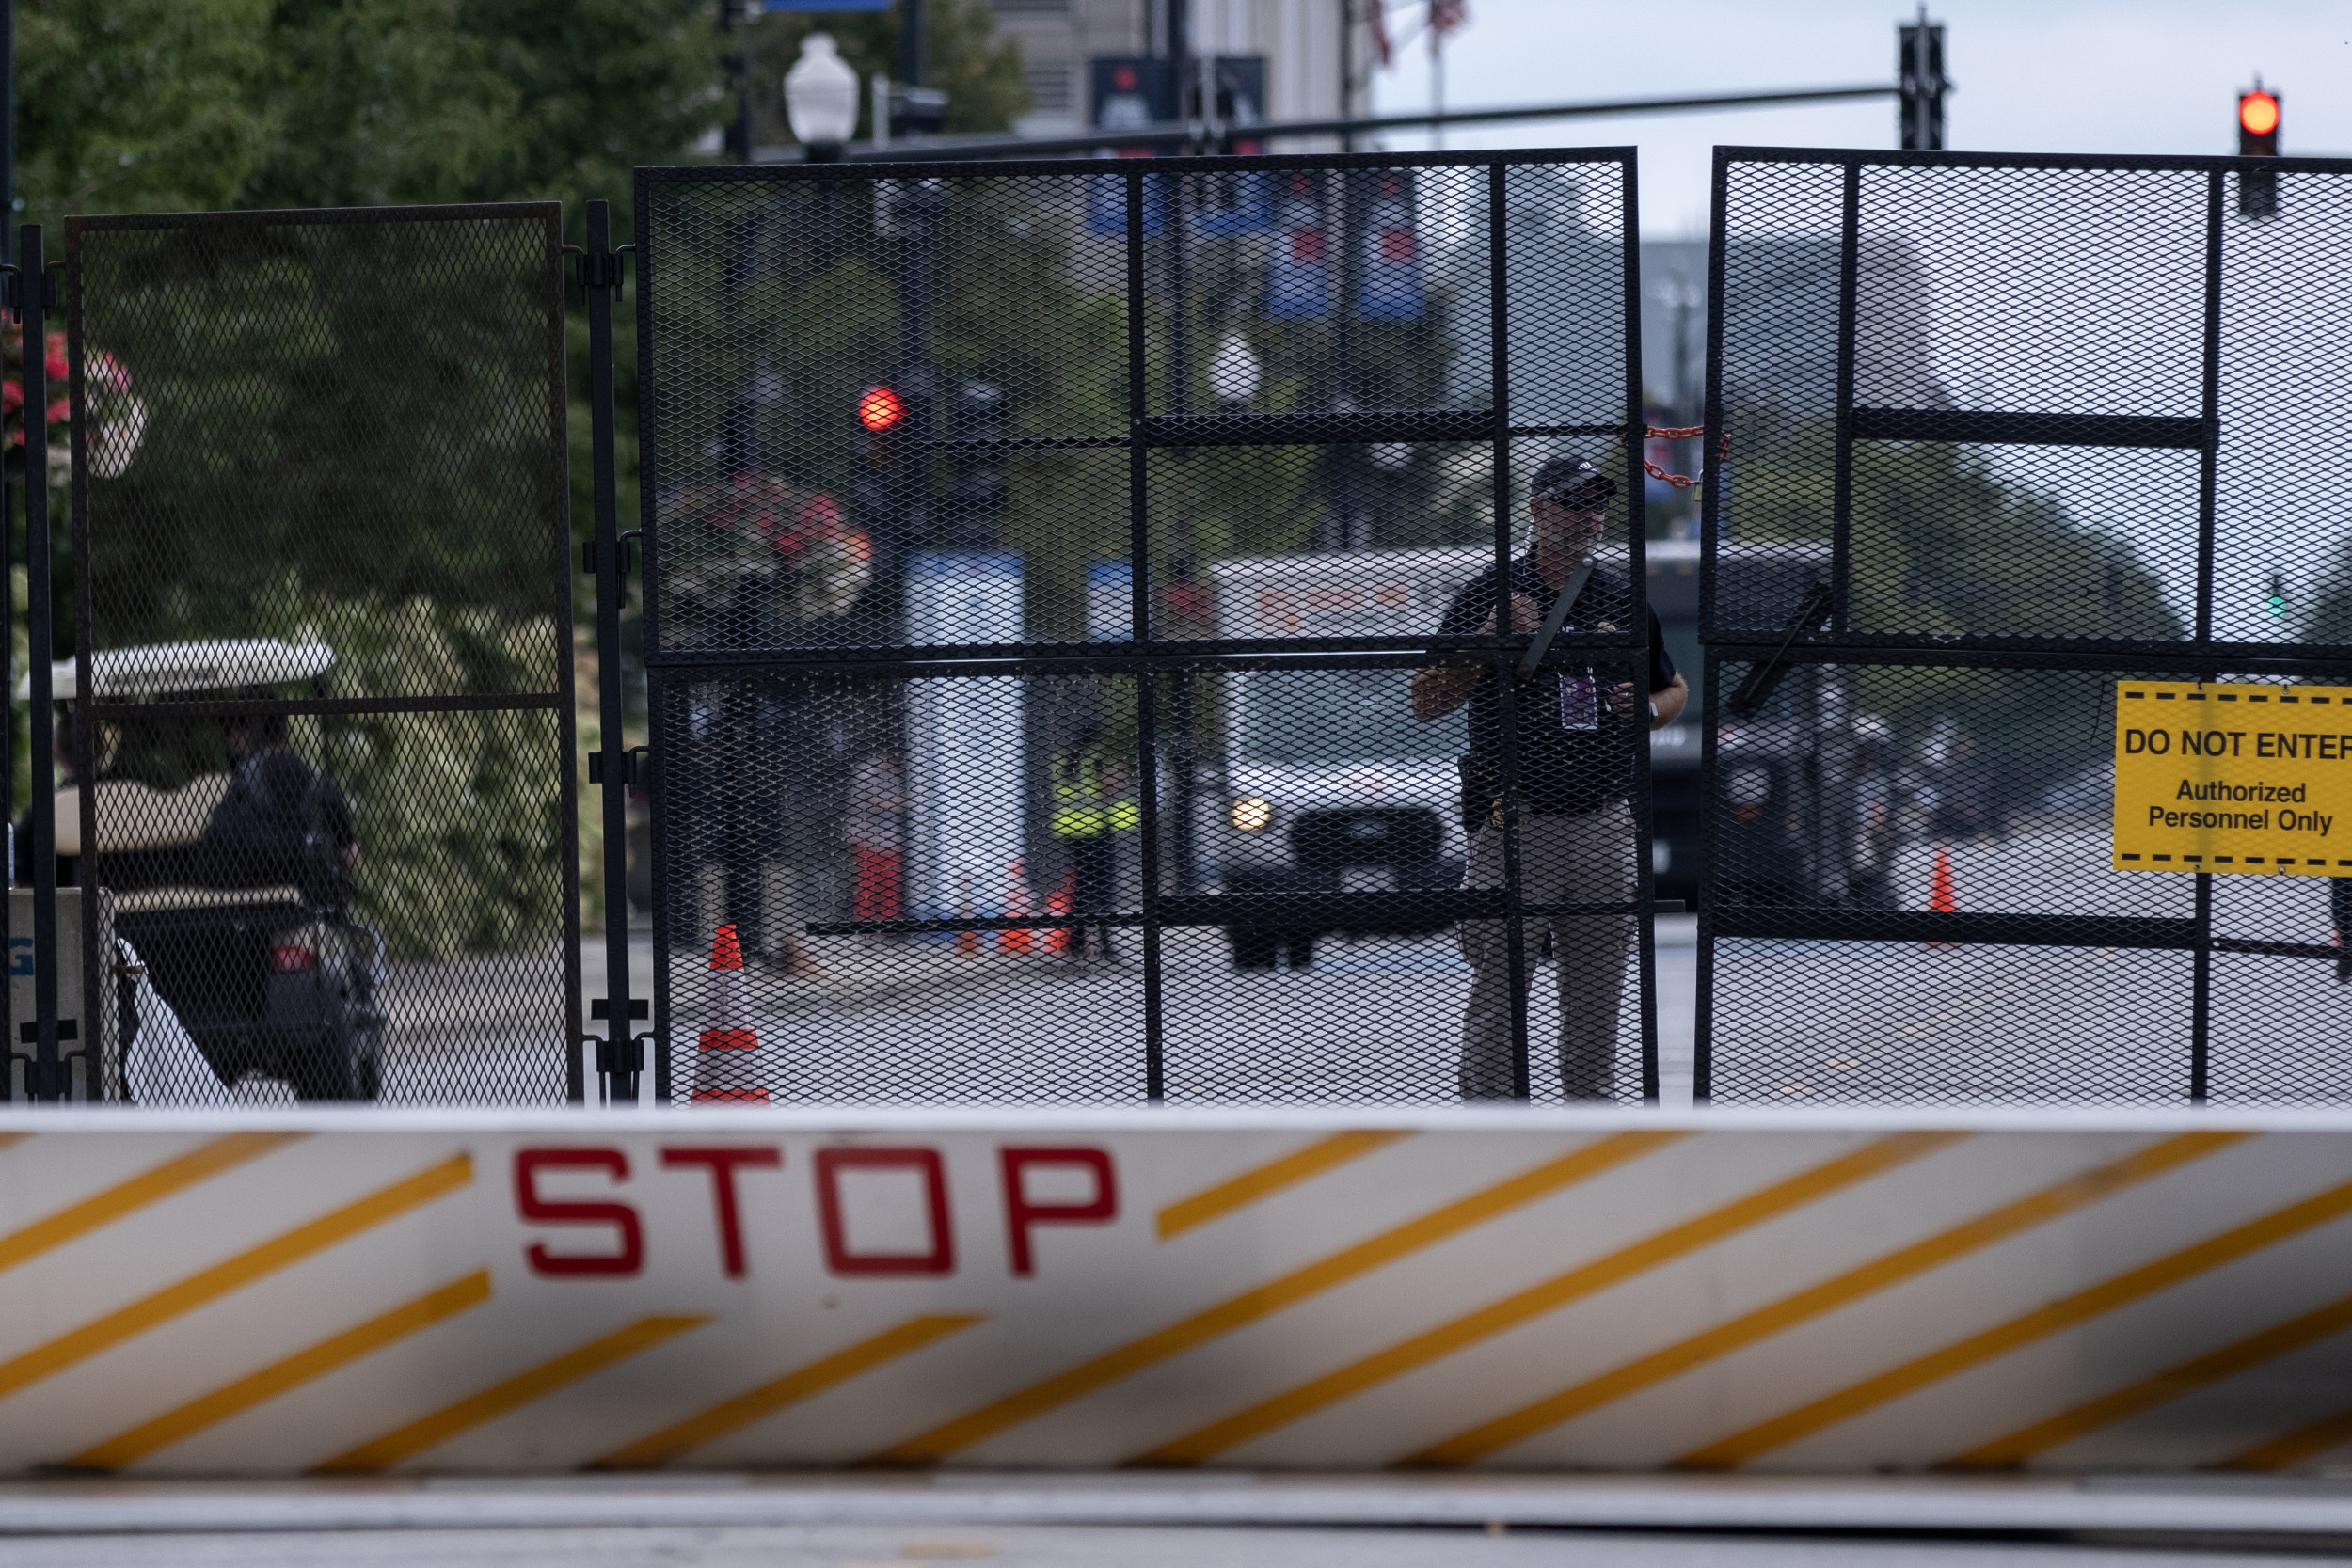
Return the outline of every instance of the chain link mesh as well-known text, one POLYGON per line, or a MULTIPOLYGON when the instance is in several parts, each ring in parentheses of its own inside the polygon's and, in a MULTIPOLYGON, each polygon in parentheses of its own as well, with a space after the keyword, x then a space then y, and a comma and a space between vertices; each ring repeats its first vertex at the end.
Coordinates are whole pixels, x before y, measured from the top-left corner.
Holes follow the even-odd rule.
POLYGON ((1639 1097, 1648 1077, 1646 712, 1638 447, 1620 441, 1641 405, 1633 345, 1629 153, 1154 162, 1148 166, 643 171, 640 185, 649 681, 655 723, 659 1091, 676 1101, 1420 1101, 1639 1097), (1597 570, 1540 671, 1502 683, 1564 579, 1524 584, 1509 636, 1488 627, 1498 562, 1530 551, 1530 482, 1589 460, 1597 570))
POLYGON ((560 212, 552 203, 515 206, 72 220, 69 230, 69 309, 73 363, 77 660, 59 676, 68 716, 58 821, 70 875, 112 891, 117 951, 97 956, 135 1023, 121 1088, 139 1103, 204 1103, 271 1099, 551 1102, 564 1098, 577 1006, 570 615, 560 212))
POLYGON ((2341 1100, 2347 1086, 2334 1065, 2346 966, 2334 947, 2352 908, 2326 875, 2176 875, 2110 870, 2114 688, 2124 678, 2342 682, 2352 647, 2344 500, 2304 478, 2352 458, 2352 421, 2319 368, 2352 350, 2352 303, 2320 282, 2352 264, 2352 168, 2279 171, 2276 215, 2241 211, 2235 162, 1779 152, 1722 149, 1704 539, 1710 847, 1701 937, 1700 1089, 1722 1101, 1769 1103, 2341 1100))

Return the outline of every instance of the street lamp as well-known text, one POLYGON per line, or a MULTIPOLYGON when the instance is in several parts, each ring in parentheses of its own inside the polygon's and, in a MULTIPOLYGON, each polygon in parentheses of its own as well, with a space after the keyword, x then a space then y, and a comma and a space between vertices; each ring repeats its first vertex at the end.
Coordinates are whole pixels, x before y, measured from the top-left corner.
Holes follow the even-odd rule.
POLYGON ((832 36, 817 31, 804 38, 800 57, 784 78, 783 87, 791 131, 804 148, 806 160, 815 164, 840 161, 845 144, 854 133, 859 110, 860 84, 854 71, 839 57, 832 36))
POLYGON ((1250 403, 1257 394, 1263 379, 1263 364, 1244 336, 1237 331, 1229 336, 1216 351, 1208 367, 1207 373, 1211 390, 1221 402, 1238 404, 1250 403))

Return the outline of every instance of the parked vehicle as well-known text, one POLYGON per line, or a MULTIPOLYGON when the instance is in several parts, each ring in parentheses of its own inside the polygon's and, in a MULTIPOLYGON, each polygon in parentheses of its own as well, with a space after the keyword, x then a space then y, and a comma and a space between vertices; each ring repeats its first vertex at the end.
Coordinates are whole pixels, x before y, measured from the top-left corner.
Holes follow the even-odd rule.
MULTIPOLYGON (((112 895, 116 936, 135 952, 152 984, 224 1085, 254 1074, 284 1080, 304 1101, 375 1100, 382 1081, 384 939, 349 909, 358 850, 349 807, 334 779, 287 743, 284 718, 270 714, 267 702, 298 683, 317 685, 335 656, 325 644, 246 639, 105 650, 92 656, 95 694, 112 703, 140 703, 143 713, 98 719, 96 778, 89 790, 94 844, 86 844, 81 784, 70 780, 55 798, 60 882, 93 881, 112 895), (190 714, 154 712, 163 701, 203 705, 190 714), (256 702, 251 714, 222 707, 239 698, 256 702)), ((52 675, 62 731, 88 721, 72 662, 59 662, 52 675)), ((29 862, 20 833, 19 879, 29 862)))

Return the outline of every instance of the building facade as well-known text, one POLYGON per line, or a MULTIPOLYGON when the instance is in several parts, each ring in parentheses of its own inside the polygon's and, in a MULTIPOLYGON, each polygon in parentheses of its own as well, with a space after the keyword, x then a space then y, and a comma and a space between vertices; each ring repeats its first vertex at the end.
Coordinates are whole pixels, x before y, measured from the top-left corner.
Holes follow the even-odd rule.
MULTIPOLYGON (((1190 53, 1196 55, 1261 55, 1266 61, 1264 119, 1336 117, 1346 105, 1364 113, 1371 63, 1369 33, 1361 18, 1366 0, 1186 0, 1182 12, 1190 53), (1343 56, 1350 91, 1343 92, 1343 56)), ((1024 135, 1075 134, 1093 123, 1094 105, 1089 102, 1089 59, 1114 55, 1164 55, 1168 53, 1169 0, 991 0, 1001 34, 1014 41, 1021 52, 1034 107, 1015 127, 1024 135)), ((1278 150, 1309 150, 1305 143, 1278 150)))

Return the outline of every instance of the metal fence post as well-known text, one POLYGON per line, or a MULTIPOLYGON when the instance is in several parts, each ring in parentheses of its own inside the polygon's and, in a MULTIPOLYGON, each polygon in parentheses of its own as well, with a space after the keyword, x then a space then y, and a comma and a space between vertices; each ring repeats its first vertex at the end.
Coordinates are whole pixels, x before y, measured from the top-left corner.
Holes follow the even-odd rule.
MULTIPOLYGON (((1506 165, 1489 165, 1487 182, 1487 227, 1491 413, 1494 432, 1491 447, 1491 499, 1496 581, 1496 637, 1504 640, 1537 629, 1516 627, 1512 611, 1511 543, 1512 503, 1507 276, 1506 165)), ((1513 661, 1490 653, 1499 696, 1500 780, 1506 928, 1506 966, 1513 1098, 1524 1101, 1532 1095, 1527 999, 1528 965, 1522 908, 1518 766, 1518 733, 1513 661)))
MULTIPOLYGON (((594 539, 599 687, 599 731, 606 958, 606 1031, 597 1062, 613 1102, 635 1102, 644 1058, 632 1005, 627 877, 629 753, 623 744, 625 714, 620 624, 627 595, 628 564, 618 528, 614 438, 612 301, 620 287, 621 262, 611 247, 609 202, 597 198, 586 204, 586 251, 580 261, 589 319, 594 539)), ((574 1061, 568 1089, 574 1103, 586 1098, 579 1063, 574 1061)))
MULTIPOLYGON (((2224 174, 2217 167, 2206 176, 2200 410, 2206 435, 2199 458, 2197 571, 2194 641, 2201 652, 2212 644, 2216 561, 2216 503, 2217 480, 2224 174)), ((2213 873, 2200 871, 2195 877, 2195 887, 2190 1055, 2186 1098, 2194 1104, 2205 1103, 2209 1090, 2213 939, 2213 873)))
MULTIPOLYGON (((1642 368, 1642 281, 1639 242, 1638 166, 1629 157, 1622 166, 1621 206, 1628 425, 1625 446, 1629 500, 1628 584, 1633 598, 1635 634, 1646 638, 1651 620, 1647 566, 1645 451, 1647 431, 1642 368)), ((1634 737, 1634 786, 1637 1008, 1640 1031, 1642 1099, 1655 1104, 1661 1093, 1656 1002, 1655 868, 1652 854, 1643 852, 1653 844, 1654 806, 1647 720, 1637 717, 1634 737)), ((1647 698, 1648 659, 1636 660, 1633 672, 1635 689, 1647 698)))
MULTIPOLYGON (((1133 171, 1125 177, 1123 193, 1130 440, 1129 466, 1130 637, 1138 652, 1146 652, 1152 637, 1149 465, 1145 420, 1149 411, 1144 238, 1147 203, 1145 175, 1133 171)), ((1159 818, 1157 801, 1155 674, 1146 668, 1136 674, 1138 691, 1138 757, 1141 781, 1143 881, 1143 988, 1146 1100, 1155 1103, 1162 1100, 1165 1088, 1163 986, 1157 887, 1159 818)), ((1180 319, 1184 306, 1180 293, 1173 307, 1180 319)), ((1182 248, 1181 231, 1172 242, 1182 248)))
POLYGON ((55 753, 52 541, 48 513, 46 410, 49 399, 45 347, 47 288, 42 227, 27 224, 19 230, 20 278, 25 471, 31 785, 28 803, 32 859, 35 1017, 28 1034, 35 1050, 27 1066, 27 1100, 55 1101, 68 1097, 59 1047, 55 786, 42 779, 55 753))
MULTIPOLYGON (((1724 454, 1725 435, 1722 378, 1726 261, 1729 155, 1720 146, 1714 152, 1710 195, 1705 361, 1700 463, 1700 623, 1702 645, 1718 614, 1716 597, 1720 581, 1718 553, 1724 523, 1721 495, 1727 474, 1724 454)), ((1710 648, 1703 647, 1700 777, 1702 873, 1699 886, 1693 1031, 1692 1092, 1694 1104, 1707 1105, 1712 1091, 1714 923, 1721 875, 1717 790, 1719 679, 1721 663, 1710 648)))

